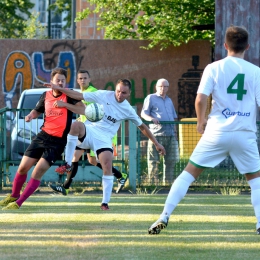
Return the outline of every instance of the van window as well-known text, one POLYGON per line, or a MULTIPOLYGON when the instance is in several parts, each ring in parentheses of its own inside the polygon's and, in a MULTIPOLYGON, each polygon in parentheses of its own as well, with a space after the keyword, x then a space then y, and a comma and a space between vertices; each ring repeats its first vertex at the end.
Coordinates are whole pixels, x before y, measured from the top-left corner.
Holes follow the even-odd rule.
MULTIPOLYGON (((34 109, 42 94, 27 94, 29 95, 24 95, 24 98, 21 105, 20 109, 27 109, 22 111, 21 111, 20 115, 20 119, 25 117, 32 109, 34 109)), ((41 119, 43 118, 43 114, 42 114, 37 118, 41 119)))

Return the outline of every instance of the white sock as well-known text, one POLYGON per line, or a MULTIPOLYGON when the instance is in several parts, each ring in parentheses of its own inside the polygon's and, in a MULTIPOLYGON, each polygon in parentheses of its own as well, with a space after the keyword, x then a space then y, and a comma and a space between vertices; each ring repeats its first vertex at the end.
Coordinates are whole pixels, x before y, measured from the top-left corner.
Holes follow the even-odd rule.
POLYGON ((111 195, 113 187, 113 184, 114 176, 111 176, 103 175, 102 179, 103 191, 103 196, 102 203, 104 203, 108 204, 108 203, 110 200, 111 195))
POLYGON ((248 182, 251 188, 251 202, 253 206, 255 214, 257 221, 256 228, 257 230, 260 226, 260 177, 253 179, 249 181, 248 182))
POLYGON ((190 185, 195 179, 189 172, 185 171, 183 171, 177 178, 172 185, 171 189, 166 200, 163 211, 160 217, 164 219, 166 215, 169 218, 174 209, 186 194, 190 185))
POLYGON ((65 160, 71 167, 73 156, 74 156, 74 152, 78 141, 78 136, 75 136, 68 134, 67 139, 67 144, 65 150, 65 160))

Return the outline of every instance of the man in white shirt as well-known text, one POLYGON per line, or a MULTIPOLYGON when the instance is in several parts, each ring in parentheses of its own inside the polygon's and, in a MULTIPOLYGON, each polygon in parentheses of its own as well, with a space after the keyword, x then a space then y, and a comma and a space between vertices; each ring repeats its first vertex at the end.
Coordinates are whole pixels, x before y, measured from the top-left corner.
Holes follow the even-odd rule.
POLYGON ((161 230, 167 226, 169 218, 175 208, 185 195, 191 183, 202 173, 205 168, 214 167, 222 161, 229 155, 232 159, 239 172, 244 175, 251 189, 251 200, 257 221, 256 228, 258 236, 260 233, 260 161, 256 138, 256 113, 260 104, 260 68, 244 60, 245 51, 249 48, 248 39, 248 32, 244 27, 232 26, 226 29, 225 41, 224 46, 227 51, 227 57, 208 65, 205 69, 199 87, 195 103, 195 107, 197 115, 197 131, 203 135, 193 152, 191 156, 188 164, 184 170, 178 177, 173 184, 166 200, 163 211, 159 218, 148 230, 148 234, 159 234, 161 230), (205 115, 207 104, 207 98, 212 93, 212 109, 207 121, 205 115))
MULTIPOLYGON (((54 191, 62 194, 66 196, 69 192, 69 189, 72 183, 73 179, 76 175, 78 170, 79 161, 85 151, 87 154, 87 158, 90 164, 94 165, 102 169, 101 165, 96 159, 94 152, 89 149, 83 149, 76 147, 73 158, 71 168, 71 172, 67 172, 66 178, 63 184, 49 184, 49 187, 54 191)), ((81 92, 94 92, 98 90, 91 83, 90 73, 86 70, 79 70, 77 74, 77 82, 80 87, 81 92)), ((128 176, 126 173, 122 173, 114 167, 112 167, 113 174, 117 179, 118 183, 118 187, 116 193, 120 192, 124 186, 128 176)), ((77 120, 84 123, 86 120, 86 115, 81 115, 77 120)), ((117 139, 117 135, 113 136, 112 144, 116 143, 117 139)), ((92 103, 91 102, 83 101, 86 106, 92 103)), ((64 172, 62 168, 58 167, 58 172, 60 169, 62 173, 64 172)))
MULTIPOLYGON (((97 122, 93 122, 87 121, 84 123, 76 121, 72 125, 68 135, 65 153, 65 158, 66 164, 62 167, 70 171, 74 151, 76 146, 86 149, 90 149, 94 151, 102 166, 103 172, 102 182, 103 186, 103 198, 101 206, 101 210, 109 210, 108 203, 110 199, 113 186, 112 162, 113 158, 113 152, 111 140, 117 132, 123 120, 131 120, 141 131, 141 132, 151 140, 160 154, 165 155, 165 148, 160 144, 158 142, 149 129, 142 121, 126 99, 131 95, 131 82, 126 79, 121 79, 117 82, 115 91, 99 90, 95 92, 85 92, 81 93, 68 89, 62 89, 58 86, 52 85, 52 89, 57 89, 70 97, 74 97, 76 99, 99 103, 103 106, 105 114, 101 120, 97 122)), ((84 108, 80 114, 84 114, 84 108)), ((69 109, 65 103, 62 104, 69 109)))

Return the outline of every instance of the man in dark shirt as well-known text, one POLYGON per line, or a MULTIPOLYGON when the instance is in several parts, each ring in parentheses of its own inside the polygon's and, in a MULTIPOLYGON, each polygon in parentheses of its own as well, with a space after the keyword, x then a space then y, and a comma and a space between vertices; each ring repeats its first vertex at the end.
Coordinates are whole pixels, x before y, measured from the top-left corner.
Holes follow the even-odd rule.
MULTIPOLYGON (((84 105, 82 102, 68 97, 59 91, 55 90, 50 90, 43 93, 35 108, 25 117, 25 121, 29 122, 44 113, 44 122, 39 133, 26 150, 19 166, 13 182, 12 193, 4 199, 0 201, 0 206, 3 206, 3 210, 12 210, 19 209, 24 201, 33 194, 40 184, 41 179, 44 174, 56 160, 60 157, 64 150, 67 140, 67 136, 70 130, 73 112, 79 115, 84 105), (26 180, 28 171, 35 165, 29 181, 21 195, 20 194, 22 187, 26 180), (63 106, 60 106, 60 102, 66 102, 68 109, 63 106)), ((65 88, 66 86, 67 71, 60 68, 55 68, 51 74, 51 80, 52 84, 65 88)))

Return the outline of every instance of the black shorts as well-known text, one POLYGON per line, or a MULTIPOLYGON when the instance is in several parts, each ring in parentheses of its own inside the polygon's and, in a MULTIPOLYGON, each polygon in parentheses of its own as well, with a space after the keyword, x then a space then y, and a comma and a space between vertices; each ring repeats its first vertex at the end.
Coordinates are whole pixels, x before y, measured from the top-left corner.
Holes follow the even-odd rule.
POLYGON ((31 158, 40 159, 40 158, 44 158, 51 166, 57 160, 61 159, 61 156, 64 150, 66 144, 66 140, 63 139, 58 137, 54 137, 50 135, 43 131, 40 131, 36 136, 26 150, 24 154, 25 155, 31 158))
POLYGON ((113 155, 113 149, 109 148, 100 148, 102 149, 98 149, 96 152, 98 158, 99 158, 99 154, 105 151, 110 151, 113 155))
POLYGON ((90 149, 87 149, 81 148, 77 146, 76 147, 75 151, 76 150, 84 150, 84 152, 89 153, 90 153, 90 149))
MULTIPOLYGON (((90 153, 91 149, 87 149, 81 148, 77 146, 76 145, 76 150, 83 150, 87 153, 90 153)), ((80 138, 79 139, 80 142, 84 142, 82 141, 85 139, 86 135, 86 129, 84 135, 84 136, 80 138)))

